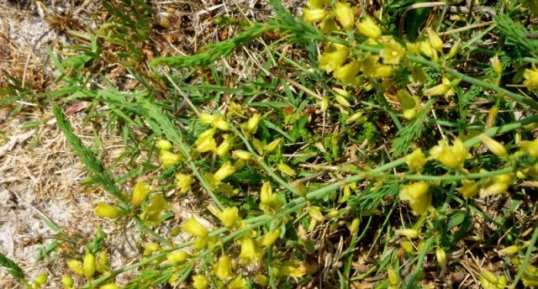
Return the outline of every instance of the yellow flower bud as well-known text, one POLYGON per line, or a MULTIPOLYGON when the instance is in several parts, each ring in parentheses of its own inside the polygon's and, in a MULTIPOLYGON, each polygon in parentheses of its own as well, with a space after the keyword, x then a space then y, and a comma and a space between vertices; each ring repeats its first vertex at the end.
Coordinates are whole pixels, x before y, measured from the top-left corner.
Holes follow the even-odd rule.
POLYGON ((497 74, 501 75, 502 73, 503 68, 498 56, 498 55, 493 56, 495 57, 490 58, 490 63, 491 63, 494 70, 497 74))
POLYGON ((438 161, 442 164, 449 169, 458 169, 462 167, 465 160, 469 155, 466 150, 462 142, 457 137, 454 141, 452 146, 448 146, 448 142, 444 141, 445 140, 440 141, 438 145, 433 147, 430 151, 430 157, 438 161))
POLYGON ((390 285, 394 286, 398 286, 400 283, 400 279, 398 275, 394 269, 392 268, 388 268, 387 271, 387 275, 389 282, 390 285))
POLYGON ((181 161, 181 157, 179 154, 173 153, 169 151, 163 150, 161 150, 159 155, 159 159, 160 161, 165 167, 168 166, 174 165, 180 162, 181 161))
POLYGON ((113 283, 109 283, 109 284, 104 285, 99 288, 102 289, 120 289, 122 288, 117 285, 113 283))
POLYGON ((227 207, 229 208, 224 208, 221 212, 217 212, 217 216, 221 221, 225 227, 230 228, 231 228, 237 225, 241 219, 238 212, 238 208, 236 207, 227 207))
POLYGON ((223 180, 230 176, 234 173, 236 169, 235 168, 230 162, 226 162, 214 173, 213 178, 216 183, 220 183, 223 180))
POLYGON ((269 204, 272 200, 273 193, 272 192, 272 188, 269 182, 264 182, 262 185, 260 193, 260 202, 263 204, 269 204))
POLYGON ((349 230, 351 235, 353 235, 357 234, 359 229, 360 223, 360 219, 358 218, 354 218, 351 223, 348 227, 349 230))
POLYGON ((488 148, 492 153, 500 157, 503 157, 507 155, 507 152, 504 146, 500 143, 496 141, 488 136, 484 134, 481 134, 479 138, 488 148))
POLYGON ((251 159, 251 154, 249 152, 242 150, 234 150, 232 153, 232 157, 242 160, 247 161, 251 159))
POLYGON ((264 247, 268 247, 274 244, 279 237, 280 235, 280 230, 276 229, 278 230, 268 232, 264 235, 262 240, 262 244, 264 247))
POLYGON ((419 237, 420 233, 418 230, 414 229, 399 229, 394 232, 398 235, 407 237, 407 238, 411 239, 415 239, 419 237))
POLYGON ((94 209, 94 211, 95 215, 99 217, 106 218, 114 219, 120 217, 122 212, 119 208, 109 205, 103 202, 101 202, 97 204, 97 205, 94 209))
POLYGON ((468 180, 463 180, 462 182, 462 186, 457 189, 460 194, 466 199, 473 197, 477 195, 480 189, 480 184, 476 182, 468 180))
POLYGON ((256 113, 248 120, 246 128, 247 128, 247 131, 253 134, 257 131, 258 127, 259 124, 262 119, 262 115, 258 113, 256 113))
POLYGON ((48 280, 48 276, 46 274, 42 273, 41 273, 37 275, 34 281, 36 283, 40 286, 44 285, 46 284, 48 280))
POLYGON ((269 153, 273 152, 274 150, 282 144, 283 140, 282 138, 277 138, 265 146, 265 151, 269 153))
POLYGON ((512 245, 498 251, 498 255, 500 256, 513 255, 517 253, 521 250, 521 247, 520 247, 516 245, 512 245))
POLYGON ((212 115, 206 112, 201 112, 199 116, 200 123, 204 124, 205 125, 214 125, 217 119, 217 116, 212 115))
POLYGON ((229 123, 226 121, 220 116, 219 116, 214 124, 213 123, 214 127, 215 127, 222 131, 228 131, 230 127, 229 123))
POLYGON ((432 194, 428 193, 429 188, 429 184, 426 182, 417 182, 405 186, 400 193, 400 199, 403 201, 408 201, 409 205, 411 207, 413 215, 424 215, 430 207, 431 203, 431 195, 432 194))
POLYGON ((361 67, 359 61, 354 60, 342 66, 336 67, 336 68, 333 73, 333 77, 345 83, 353 84, 356 83, 358 73, 360 72, 361 67))
POLYGON ((451 89, 451 84, 449 80, 445 77, 443 77, 442 83, 436 86, 430 88, 425 91, 424 94, 428 96, 434 96, 447 95, 451 89))
POLYGON ((342 96, 337 94, 336 96, 335 94, 335 100, 341 105, 345 107, 351 107, 351 105, 346 98, 342 97, 342 96))
POLYGON ((494 182, 494 183, 488 186, 481 189, 480 192, 480 197, 483 198, 503 193, 507 191, 509 187, 509 184, 502 182, 494 182))
POLYGON ((296 278, 302 278, 306 273, 307 268, 306 267, 304 263, 296 260, 294 260, 283 263, 280 269, 280 273, 285 276, 296 278))
POLYGON ((310 206, 308 209, 308 213, 310 217, 314 220, 319 221, 323 221, 324 219, 324 217, 321 211, 321 208, 317 206, 310 206))
POLYGON ((318 60, 320 68, 326 72, 329 73, 339 67, 343 65, 346 60, 349 53, 349 49, 345 46, 338 44, 333 44, 326 47, 324 52, 318 56, 318 60))
POLYGON ((295 172, 292 168, 287 165, 283 163, 279 163, 277 166, 277 169, 284 174, 290 176, 294 177, 296 173, 295 172))
POLYGON ((458 51, 461 44, 461 40, 457 40, 451 48, 448 54, 447 55, 448 58, 454 58, 457 54, 458 51))
POLYGON ((536 158, 538 158, 538 139, 531 142, 526 142, 528 141, 522 142, 521 143, 521 147, 528 153, 532 156, 536 158))
POLYGON ((439 36, 433 29, 429 28, 427 28, 428 37, 431 45, 433 49, 438 50, 436 51, 442 52, 443 48, 443 42, 439 36))
POLYGON ((415 150, 410 154, 406 156, 405 161, 410 170, 414 171, 419 173, 422 172, 424 166, 427 160, 424 154, 420 148, 415 150))
POLYGON ((232 262, 230 257, 225 254, 224 254, 219 257, 215 266, 213 270, 213 274, 217 276, 220 280, 225 280, 231 277, 232 273, 232 262))
POLYGON ((259 248, 251 237, 246 236, 239 240, 239 243, 241 247, 240 254, 240 259, 241 263, 246 264, 250 264, 259 260, 261 256, 261 252, 260 248, 259 248))
POLYGON ((95 257, 93 254, 89 253, 86 253, 83 259, 83 272, 85 277, 89 279, 90 278, 95 274, 95 257))
POLYGON ((525 79, 526 80, 522 83, 530 90, 538 90, 538 69, 534 68, 532 69, 526 69, 524 72, 523 76, 525 79))
POLYGON ((323 97, 319 102, 320 110, 321 112, 325 112, 328 109, 329 105, 329 101, 328 97, 323 97))
POLYGON ((354 12, 349 3, 341 2, 337 1, 335 5, 335 8, 333 12, 337 20, 344 29, 349 29, 353 27, 354 23, 354 12))
POLYGON ((131 205, 134 207, 138 207, 144 202, 147 197, 149 193, 150 187, 146 183, 142 182, 137 182, 134 187, 131 199, 131 205))
POLYGON ((366 121, 366 117, 363 117, 363 112, 360 111, 353 114, 346 120, 346 124, 352 124, 357 122, 359 123, 363 123, 366 121))
POLYGON ((435 61, 436 59, 437 61, 437 51, 432 47, 430 42, 425 40, 423 41, 421 41, 418 43, 420 52, 425 56, 435 61))
POLYGON ((185 261, 186 261, 189 256, 188 253, 182 250, 178 250, 178 251, 171 252, 167 254, 167 259, 170 264, 175 265, 179 264, 185 261))
POLYGON ((446 269, 447 263, 446 254, 443 248, 439 247, 437 247, 435 253, 437 261, 439 265, 442 269, 446 269))
POLYGON ((327 12, 323 9, 318 9, 314 8, 314 9, 309 8, 305 8, 303 11, 303 19, 308 23, 314 23, 318 22, 322 20, 327 16, 327 12))
POLYGON ((249 288, 247 283, 245 279, 242 277, 237 277, 234 279, 228 284, 227 289, 247 289, 249 288))
POLYGON ((194 275, 192 278, 193 281, 192 286, 195 289, 207 289, 209 286, 209 282, 206 277, 205 277, 202 275, 194 275))
POLYGON ((155 252, 159 250, 160 250, 161 246, 160 245, 156 243, 147 242, 142 244, 143 248, 144 247, 143 255, 145 256, 149 256, 153 254, 155 252))
POLYGON ((172 149, 172 145, 169 141, 165 140, 158 140, 156 146, 161 150, 170 150, 172 149))
POLYGON ((368 17, 364 17, 357 25, 357 28, 360 34, 373 39, 376 39, 380 37, 382 32, 381 31, 380 27, 376 24, 372 18, 368 17))
POLYGON ((400 244, 403 249, 406 253, 410 254, 414 252, 414 248, 411 242, 407 241, 402 241, 400 244))
POLYGON ((228 105, 228 115, 232 114, 240 117, 244 117, 243 107, 241 105, 234 102, 230 102, 228 105))
POLYGON ((208 235, 208 231, 197 219, 192 216, 190 218, 185 221, 181 227, 182 231, 199 238, 204 238, 208 235))
POLYGON ((182 174, 183 173, 179 173, 175 175, 176 181, 176 187, 182 195, 190 191, 192 183, 194 182, 194 179, 192 175, 182 174))
POLYGON ((201 153, 207 152, 216 151, 217 147, 217 145, 215 140, 212 135, 207 137, 203 138, 198 138, 196 150, 197 151, 201 153))
POLYGON ((83 263, 80 261, 72 259, 68 261, 67 265, 70 270, 79 275, 83 275, 84 273, 83 267, 83 263))
POLYGON ((383 63, 388 64, 399 64, 401 59, 405 56, 405 48, 399 43, 391 36, 382 37, 383 48, 380 53, 381 58, 383 59, 383 63))
POLYGON ((61 282, 64 287, 68 288, 73 287, 74 283, 74 279, 71 276, 67 275, 63 275, 61 279, 61 282))
POLYGON ((109 264, 109 256, 107 252, 108 251, 103 250, 102 252, 101 250, 97 256, 96 265, 96 271, 101 272, 99 273, 104 273, 108 271, 109 271, 108 262, 109 264))
POLYGON ((223 157, 227 155, 232 146, 232 145, 229 140, 225 139, 224 139, 220 145, 216 148, 216 154, 221 157, 223 157))
POLYGON ((383 65, 379 64, 379 56, 370 54, 362 60, 361 65, 362 72, 368 77, 377 78, 385 78, 391 76, 392 72, 392 67, 387 65, 383 65))

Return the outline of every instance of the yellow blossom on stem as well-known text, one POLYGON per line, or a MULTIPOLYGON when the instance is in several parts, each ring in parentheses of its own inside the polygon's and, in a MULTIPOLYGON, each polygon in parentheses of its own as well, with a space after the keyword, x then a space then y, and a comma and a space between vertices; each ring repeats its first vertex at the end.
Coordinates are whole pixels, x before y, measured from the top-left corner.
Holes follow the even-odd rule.
POLYGON ((408 201, 409 205, 411 207, 413 215, 424 215, 428 210, 431 204, 431 195, 428 191, 430 185, 426 182, 417 182, 404 186, 400 193, 400 199, 403 201, 408 201))
POLYGON ((424 154, 420 148, 415 150, 410 154, 406 156, 405 161, 407 165, 411 170, 419 173, 422 172, 424 166, 427 160, 424 154))
POLYGON ((85 277, 89 279, 90 278, 95 274, 95 255, 94 255, 90 253, 86 253, 83 259, 83 272, 85 277))
POLYGON ((101 202, 97 204, 97 205, 94 209, 94 213, 99 217, 113 219, 117 218, 121 216, 122 212, 119 208, 109 205, 103 202, 101 202))
POLYGON ((221 221, 225 227, 230 228, 235 227, 241 220, 241 219, 238 212, 238 208, 236 207, 228 207, 221 210, 223 211, 217 212, 217 216, 221 221))
POLYGON ((138 207, 144 202, 148 195, 150 190, 149 185, 143 182, 137 182, 134 187, 131 199, 131 205, 134 207, 138 207))
POLYGON ((256 132, 259 124, 262 119, 262 115, 258 113, 255 113, 247 122, 247 123, 246 127, 247 131, 253 134, 256 132))
POLYGON ((209 286, 209 282, 207 278, 205 276, 198 274, 199 275, 194 275, 192 278, 193 282, 192 283, 192 287, 195 289, 207 289, 209 286))
POLYGON ((370 54, 361 61, 361 69, 364 74, 369 77, 376 78, 385 78, 391 76, 392 72, 392 67, 388 65, 383 65, 379 63, 379 56, 370 54))
POLYGON ((488 148, 492 153, 500 157, 503 157, 507 155, 507 153, 506 149, 503 144, 500 143, 488 136, 484 134, 482 134, 481 136, 480 134, 480 139, 488 148))
POLYGON ((182 195, 190 191, 192 183, 194 182, 194 179, 192 175, 191 175, 179 173, 175 175, 176 181, 176 187, 182 195))
POLYGON ((170 150, 172 149, 172 145, 169 141, 165 140, 158 140, 156 146, 161 150, 170 150))
POLYGON ((348 29, 352 28, 354 24, 354 12, 349 3, 348 3, 337 1, 333 12, 337 20, 342 27, 343 28, 347 30, 348 29))
POLYGON ((431 44, 432 48, 440 52, 442 52, 443 46, 443 42, 441 38, 439 36, 433 29, 429 28, 427 28, 427 32, 430 44, 431 44))
POLYGON ((249 288, 247 283, 246 280, 242 277, 240 276, 235 278, 228 284, 227 289, 247 289, 249 288))
POLYGON ((454 94, 454 92, 452 88, 452 85, 449 79, 445 77, 443 77, 442 82, 441 84, 435 86, 428 89, 424 92, 425 95, 430 96, 439 96, 441 95, 450 96, 454 94))
POLYGON ((214 182, 218 184, 219 183, 223 180, 232 175, 236 170, 236 169, 230 162, 226 162, 213 174, 213 178, 214 182))
POLYGON ((360 71, 361 67, 360 62, 356 60, 354 60, 344 65, 336 67, 333 73, 333 77, 345 83, 352 84, 356 84, 357 82, 357 76, 360 71))
POLYGON ((357 28, 360 34, 373 39, 376 39, 380 37, 382 32, 381 33, 381 28, 377 25, 373 19, 369 17, 365 17, 357 24, 357 28))
POLYGON ((251 237, 247 236, 245 236, 238 241, 241 247, 240 254, 240 259, 241 263, 246 264, 248 265, 257 261, 261 258, 262 252, 258 245, 256 243, 251 237))
POLYGON ((394 232, 398 235, 407 237, 407 238, 411 239, 415 239, 419 237, 420 233, 418 230, 414 229, 399 229, 394 232))
POLYGON ((265 146, 265 151, 268 153, 272 152, 278 147, 282 144, 283 140, 282 138, 277 138, 265 146))
POLYGON ((466 199, 473 197, 477 195, 480 189, 480 184, 477 182, 469 180, 462 180, 461 185, 457 190, 462 196, 466 199))
POLYGON ((67 265, 70 270, 79 275, 84 275, 83 264, 81 261, 72 259, 68 261, 67 265))
POLYGON ((235 150, 233 151, 232 152, 232 157, 234 157, 234 158, 246 161, 250 160, 252 156, 251 153, 248 152, 243 150, 235 150))
POLYGON ((433 147, 430 151, 430 157, 433 159, 438 161, 443 164, 446 168, 455 170, 462 168, 465 160, 469 155, 465 147, 459 138, 456 138, 454 141, 452 146, 449 145, 447 141, 443 140, 439 141, 438 145, 433 147))
POLYGON ((276 229, 278 230, 271 231, 265 234, 262 239, 262 244, 264 247, 268 247, 274 244, 279 237, 280 235, 280 230, 276 229))
POLYGON ((327 11, 323 9, 319 8, 305 8, 303 11, 303 19, 308 23, 314 23, 322 21, 327 15, 327 11))
POLYGON ((180 162, 181 161, 181 157, 179 154, 173 153, 169 151, 165 150, 161 150, 159 154, 159 159, 160 161, 165 167, 168 166, 174 165, 180 162))
POLYGON ((346 46, 338 44, 331 44, 326 47, 324 52, 318 56, 318 60, 320 68, 326 72, 329 73, 339 67, 343 65, 347 58, 349 53, 349 49, 346 46))
POLYGON ((208 234, 208 230, 195 218, 191 216, 191 217, 186 220, 181 227, 182 231, 187 233, 196 237, 203 238, 207 237, 208 234))
POLYGON ((538 90, 538 70, 537 68, 533 68, 531 69, 526 69, 524 72, 523 76, 525 79, 526 80, 522 83, 530 90, 538 90))
POLYGON ((383 59, 383 63, 388 64, 399 64, 401 59, 405 56, 405 48, 399 43, 391 36, 385 36, 381 38, 381 43, 383 44, 383 48, 380 53, 381 58, 383 59))
POLYGON ((231 277, 232 275, 232 262, 230 257, 225 254, 222 254, 218 259, 216 264, 213 270, 213 274, 214 274, 221 280, 225 280, 231 277))
POLYGON ((189 256, 190 255, 186 252, 182 250, 178 250, 167 254, 167 259, 170 264, 175 265, 179 264, 185 261, 186 261, 189 256))
POLYGON ((296 173, 295 172, 292 168, 287 165, 283 163, 279 163, 277 166, 277 169, 284 174, 290 176, 295 176, 296 173))

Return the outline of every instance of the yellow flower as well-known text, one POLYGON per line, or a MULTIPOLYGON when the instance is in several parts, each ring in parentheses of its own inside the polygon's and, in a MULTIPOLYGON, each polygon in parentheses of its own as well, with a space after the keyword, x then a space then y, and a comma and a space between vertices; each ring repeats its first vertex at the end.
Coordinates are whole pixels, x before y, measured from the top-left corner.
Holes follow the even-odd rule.
POLYGON ((461 182, 461 186, 457 189, 460 194, 466 199, 473 197, 477 195, 480 189, 480 184, 476 182, 468 180, 464 180, 461 182))
POLYGON ((418 105, 419 101, 417 97, 412 96, 408 91, 407 89, 401 89, 397 91, 397 95, 399 99, 404 118, 410 120, 414 118, 418 109, 418 105))
POLYGON ((163 150, 161 150, 159 155, 159 159, 160 161, 165 167, 168 166, 174 165, 180 162, 181 161, 181 157, 179 154, 173 153, 169 151, 163 150))
POLYGON ((296 173, 295 172, 292 168, 287 165, 283 163, 279 163, 277 166, 277 169, 284 174, 290 176, 295 176, 296 173))
POLYGON ((408 201, 409 205, 411 207, 413 215, 425 215, 431 204, 431 194, 428 192, 429 188, 429 184, 426 182, 417 182, 405 186, 400 193, 400 199, 403 201, 408 201))
POLYGON ((98 253, 96 260, 96 271, 101 272, 99 273, 104 273, 108 271, 109 271, 108 262, 109 264, 109 256, 107 252, 108 251, 103 250, 98 253))
POLYGON ((420 52, 425 56, 435 61, 438 57, 437 55, 437 51, 433 48, 430 42, 426 40, 425 40, 418 42, 420 52))
POLYGON ((303 19, 308 23, 314 23, 318 22, 322 20, 327 16, 327 12, 323 9, 319 8, 305 8, 303 11, 303 19))
POLYGON ((176 181, 176 187, 182 195, 188 192, 191 188, 191 186, 194 181, 194 179, 192 175, 182 174, 183 173, 179 173, 175 175, 176 181))
POLYGON ((218 184, 219 183, 234 173, 236 169, 235 168, 230 162, 226 162, 213 174, 213 178, 214 182, 218 184))
POLYGON ((148 195, 150 190, 149 185, 143 182, 137 182, 134 187, 131 199, 131 205, 134 207, 138 207, 144 202, 148 195))
POLYGON ((394 232, 398 235, 407 237, 407 238, 411 239, 415 239, 419 237, 420 233, 418 230, 414 229, 399 229, 394 232))
POLYGON ((329 73, 344 64, 347 58, 349 51, 347 47, 343 45, 337 44, 332 44, 327 46, 322 54, 318 56, 318 60, 320 68, 326 72, 329 73))
POLYGON ((199 116, 200 123, 204 124, 205 125, 213 125, 215 122, 217 118, 217 116, 212 115, 206 112, 201 112, 199 116))
POLYGON ((231 277, 232 273, 232 262, 230 257, 225 254, 224 254, 219 257, 215 266, 213 270, 213 274, 214 274, 221 280, 225 280, 231 277))
POLYGON ((382 78, 389 77, 392 73, 392 67, 387 65, 382 65, 378 63, 379 57, 380 56, 372 55, 368 55, 367 57, 363 59, 361 64, 362 70, 365 75, 369 77, 376 78, 382 78))
POLYGON ((360 219, 358 218, 354 218, 351 223, 348 227, 349 230, 351 235, 353 235, 357 234, 359 229, 360 223, 360 219))
MULTIPOLYGON (((212 133, 211 135, 203 133, 202 133, 197 139, 195 143, 197 145, 196 150, 197 151, 201 153, 213 151, 216 151, 217 147, 216 141, 215 140, 212 133)), ((213 129, 207 131, 207 132, 211 132, 215 133, 213 129)))
POLYGON ((407 165, 411 170, 419 173, 422 172, 424 166, 427 160, 424 154, 420 148, 415 150, 410 154, 406 156, 405 161, 407 165))
POLYGON ((494 70, 497 74, 501 75, 502 73, 503 68, 498 56, 499 55, 495 55, 495 56, 490 58, 490 63, 491 63, 494 70))
POLYGON ((264 235, 262 240, 262 244, 264 247, 268 247, 274 244, 279 237, 280 235, 280 230, 276 229, 278 230, 268 232, 264 235))
POLYGON ((172 145, 169 141, 165 140, 158 140, 156 146, 161 150, 170 150, 172 149, 172 145))
POLYGON ((222 142, 216 149, 216 154, 221 157, 223 157, 227 155, 232 146, 232 145, 229 139, 227 138, 225 138, 222 142))
POLYGON ((83 264, 81 261, 72 259, 68 261, 67 265, 70 270, 79 275, 84 275, 83 264))
POLYGON ((207 289, 209 286, 209 282, 205 276, 199 274, 198 275, 194 275, 192 278, 193 281, 192 286, 195 289, 207 289))
POLYGON ((242 150, 234 150, 232 153, 232 155, 234 158, 242 160, 247 161, 251 159, 251 154, 249 152, 242 150))
POLYGON ((182 231, 187 233, 196 237, 203 238, 207 236, 208 234, 208 230, 197 220, 193 217, 191 216, 190 218, 185 221, 181 227, 182 231))
POLYGON ((247 125, 246 127, 247 131, 253 134, 256 132, 259 124, 262 119, 262 115, 258 113, 256 113, 247 121, 247 125))
POLYGON ((304 263, 296 260, 294 260, 283 263, 280 269, 280 273, 285 276, 287 276, 295 278, 299 278, 303 277, 306 273, 307 269, 304 263))
POLYGON ((433 49, 438 50, 436 51, 442 52, 443 46, 443 42, 441 38, 439 36, 433 29, 429 28, 427 28, 427 30, 429 41, 433 49))
POLYGON ((448 142, 444 140, 439 141, 438 145, 433 147, 430 151, 430 157, 438 161, 443 164, 446 168, 455 170, 462 167, 465 160, 468 156, 466 149, 461 141, 457 137, 454 141, 452 146, 448 145, 448 142))
POLYGON ((492 153, 500 157, 503 157, 507 155, 507 152, 503 144, 500 143, 488 136, 484 134, 483 134, 479 136, 480 140, 485 144, 492 153))
POLYGON ((308 213, 310 217, 314 220, 319 221, 323 221, 324 219, 323 215, 321 211, 321 208, 317 206, 310 206, 308 209, 308 213))
POLYGON ((228 207, 219 212, 217 212, 217 216, 221 221, 225 227, 230 228, 231 228, 237 225, 241 219, 238 213, 238 208, 236 207, 228 207))
POLYGON ((240 259, 241 263, 246 264, 250 264, 257 261, 261 258, 261 250, 252 238, 248 236, 244 237, 238 241, 241 247, 240 254, 240 259))
POLYGON ((454 94, 454 92, 452 89, 452 85, 449 79, 443 76, 442 83, 436 86, 430 88, 425 91, 424 94, 428 96, 438 96, 442 95, 449 96, 454 94))
POLYGON ((227 289, 247 289, 249 288, 247 283, 245 279, 244 278, 239 276, 234 279, 228 284, 227 289))
POLYGON ((118 208, 107 204, 103 202, 99 202, 101 203, 98 203, 94 210, 95 215, 99 216, 98 217, 114 219, 119 217, 120 216, 121 216, 122 211, 118 208))
POLYGON ((352 84, 358 83, 357 82, 357 76, 360 71, 361 67, 359 61, 355 60, 352 61, 342 66, 336 67, 336 68, 333 73, 333 77, 345 83, 352 84))
POLYGON ((495 176, 490 180, 488 185, 484 187, 480 190, 480 197, 483 198, 494 195, 500 194, 506 192, 513 181, 513 174, 502 174, 504 175, 499 175, 495 176))
POLYGON ((399 64, 401 59, 405 54, 405 48, 399 43, 391 36, 382 37, 381 41, 383 45, 383 48, 380 53, 381 58, 383 58, 383 63, 388 64, 399 64))
POLYGON ((265 146, 265 151, 269 153, 274 151, 278 146, 280 146, 283 141, 283 139, 281 138, 277 138, 265 146))
POLYGON ((353 27, 354 21, 354 12, 349 3, 341 2, 337 1, 335 5, 335 8, 333 12, 337 20, 344 29, 349 29, 353 27))
POLYGON ((281 203, 279 198, 277 194, 273 194, 271 185, 267 182, 264 182, 261 189, 260 194, 260 209, 261 209, 267 214, 271 214, 272 212, 276 212, 280 207, 281 203))
POLYGON ((435 252, 437 261, 440 266, 442 269, 446 268, 447 263, 446 254, 446 253, 443 248, 439 247, 437 247, 435 252))
POLYGON ((167 259, 170 264, 175 265, 179 264, 185 261, 186 261, 189 256, 188 253, 182 250, 178 250, 178 251, 168 253, 167 255, 167 259))
POLYGON ((371 17, 364 17, 357 25, 358 32, 365 36, 374 39, 376 39, 380 37, 382 32, 380 28, 371 17))
POLYGON ((530 90, 538 90, 538 69, 536 68, 532 68, 534 69, 527 69, 525 70, 523 75, 525 79, 526 80, 522 83, 530 90))
POLYGON ((89 253, 86 253, 83 259, 83 272, 85 277, 89 279, 90 278, 95 274, 95 257, 93 254, 89 253))

